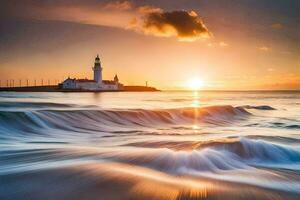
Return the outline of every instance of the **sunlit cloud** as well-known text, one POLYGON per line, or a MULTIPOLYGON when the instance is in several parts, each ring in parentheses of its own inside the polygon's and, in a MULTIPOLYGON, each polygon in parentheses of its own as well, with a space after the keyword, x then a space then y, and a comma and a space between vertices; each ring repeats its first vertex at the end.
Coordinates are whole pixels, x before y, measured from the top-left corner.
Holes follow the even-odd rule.
POLYGON ((228 44, 222 41, 219 43, 220 48, 221 47, 227 47, 228 45, 228 44))
POLYGON ((210 47, 217 47, 224 48, 229 46, 230 45, 226 42, 222 41, 218 42, 211 42, 207 43, 207 46, 210 47))
POLYGON ((113 1, 111 2, 110 2, 104 5, 104 9, 122 10, 128 10, 132 9, 133 5, 131 1, 113 1))
POLYGON ((54 4, 42 2, 35 2, 28 0, 19 3, 14 1, 8 3, 14 8, 14 14, 20 17, 31 18, 41 20, 55 20, 102 26, 115 27, 133 31, 138 33, 160 37, 176 37, 181 41, 194 41, 199 39, 208 38, 212 35, 206 27, 201 17, 194 11, 175 10, 173 11, 165 11, 161 8, 147 5, 137 6, 131 1, 120 1, 98 2, 76 2, 68 3, 68 1, 58 4, 54 4))
POLYGON ((209 47, 213 47, 215 45, 212 43, 208 43, 207 46, 209 47))
POLYGON ((262 46, 258 48, 261 52, 262 51, 267 52, 271 50, 269 47, 265 46, 262 46))

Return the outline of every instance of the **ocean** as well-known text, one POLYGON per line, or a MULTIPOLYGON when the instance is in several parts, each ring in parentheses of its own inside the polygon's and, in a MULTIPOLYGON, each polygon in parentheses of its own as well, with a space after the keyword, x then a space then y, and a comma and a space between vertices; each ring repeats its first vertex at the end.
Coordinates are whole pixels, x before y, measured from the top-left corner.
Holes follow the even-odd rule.
POLYGON ((277 200, 300 199, 300 92, 275 92, 183 91, 157 92, 58 93, 26 93, 0 92, 0 199, 26 199, 30 200, 51 199, 99 199, 103 200, 118 199, 267 199, 277 200))

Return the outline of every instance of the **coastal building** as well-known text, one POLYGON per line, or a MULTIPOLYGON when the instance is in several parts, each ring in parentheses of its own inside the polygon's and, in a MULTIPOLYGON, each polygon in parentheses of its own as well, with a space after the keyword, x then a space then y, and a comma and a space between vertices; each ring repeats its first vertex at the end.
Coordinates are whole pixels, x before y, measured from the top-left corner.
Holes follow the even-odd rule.
POLYGON ((121 90, 123 89, 123 85, 119 82, 119 78, 116 74, 113 80, 103 80, 102 77, 102 70, 103 70, 99 56, 98 54, 95 60, 94 67, 92 68, 93 70, 93 80, 85 79, 81 79, 71 78, 69 77, 60 84, 61 89, 72 90, 78 90, 99 91, 106 91, 121 90))

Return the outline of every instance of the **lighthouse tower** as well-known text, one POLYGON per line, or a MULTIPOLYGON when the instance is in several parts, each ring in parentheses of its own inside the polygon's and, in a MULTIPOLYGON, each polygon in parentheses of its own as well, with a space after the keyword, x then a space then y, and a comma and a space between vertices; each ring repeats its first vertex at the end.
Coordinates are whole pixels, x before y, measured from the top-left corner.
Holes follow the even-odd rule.
POLYGON ((98 54, 97 57, 95 59, 95 63, 93 68, 94 74, 94 81, 95 81, 99 84, 103 83, 102 82, 102 69, 100 59, 98 54))

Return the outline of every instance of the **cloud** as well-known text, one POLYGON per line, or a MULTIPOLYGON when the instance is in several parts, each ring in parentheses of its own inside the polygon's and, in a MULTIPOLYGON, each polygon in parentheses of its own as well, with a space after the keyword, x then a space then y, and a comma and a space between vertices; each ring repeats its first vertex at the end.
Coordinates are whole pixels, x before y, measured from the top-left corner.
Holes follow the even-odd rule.
POLYGON ((262 51, 266 52, 270 51, 270 48, 265 46, 262 46, 258 48, 261 52, 262 51))
POLYGON ((211 34, 206 27, 201 19, 196 12, 192 11, 188 12, 183 10, 177 11, 166 12, 160 9, 147 13, 143 17, 142 30, 144 33, 156 36, 169 37, 174 36, 178 37, 179 40, 184 41, 194 41, 198 39, 205 38, 210 38, 211 34))
POLYGON ((17 0, 4 0, 7 9, 6 15, 14 15, 18 17, 27 19, 50 20, 66 21, 71 22, 86 24, 114 27, 135 31, 139 33, 161 37, 176 37, 180 40, 185 41, 192 41, 203 38, 209 38, 211 34, 206 27, 201 19, 196 12, 192 11, 174 10, 176 11, 165 11, 161 8, 147 5, 138 6, 131 1, 126 0, 112 1, 95 1, 91 0, 81 1, 65 0, 54 3, 38 0, 35 1, 31 0, 15 1, 17 0))
POLYGON ((229 46, 229 44, 223 41, 219 41, 221 42, 210 42, 206 45, 211 48, 213 47, 217 48, 215 47, 224 48, 225 48, 229 46))
POLYGON ((130 1, 115 1, 110 2, 104 5, 104 9, 109 9, 124 10, 130 10, 133 6, 132 2, 130 1))
POLYGON ((229 46, 228 43, 226 43, 222 41, 220 42, 219 43, 220 48, 221 47, 225 47, 229 46))
POLYGON ((145 6, 141 6, 136 9, 141 13, 146 14, 157 12, 162 12, 164 11, 160 8, 146 5, 145 6))

